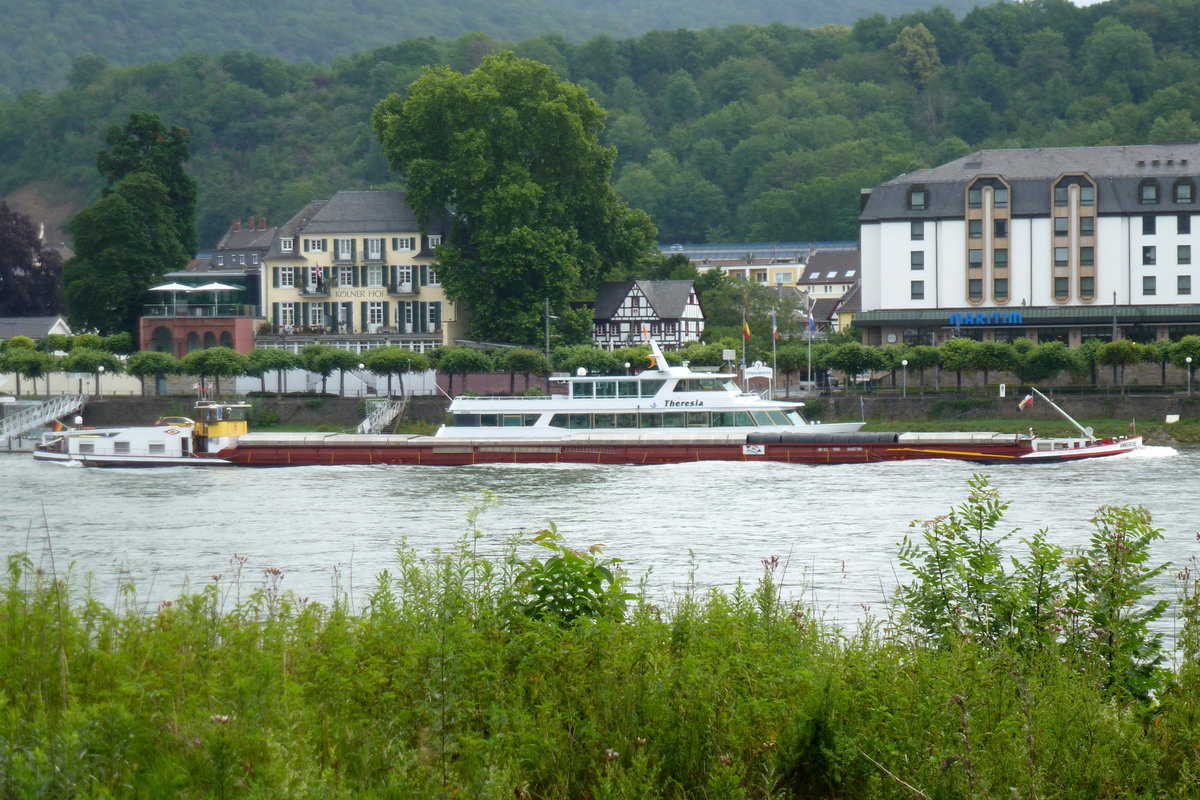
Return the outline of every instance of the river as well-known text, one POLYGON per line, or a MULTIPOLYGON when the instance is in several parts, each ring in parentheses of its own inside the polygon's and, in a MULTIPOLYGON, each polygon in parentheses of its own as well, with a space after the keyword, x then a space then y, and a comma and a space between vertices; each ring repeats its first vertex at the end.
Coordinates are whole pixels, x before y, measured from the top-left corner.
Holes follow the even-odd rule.
MULTIPOLYGON (((982 467, 959 461, 921 461, 863 465, 809 466, 713 462, 649 467, 543 465, 439 468, 375 466, 307 467, 256 470, 235 468, 89 469, 35 462, 28 455, 2 455, 0 484, 4 489, 0 527, 0 547, 5 553, 26 552, 44 569, 69 570, 76 586, 89 574, 97 598, 113 603, 121 584, 133 582, 136 601, 151 606, 221 576, 226 583, 241 570, 241 586, 258 586, 269 567, 283 570, 282 588, 326 603, 339 589, 360 609, 377 573, 394 565, 396 543, 403 538, 421 555, 454 543, 468 527, 467 513, 485 490, 502 500, 479 516, 483 548, 495 553, 513 531, 533 532, 553 521, 573 547, 601 543, 660 601, 668 602, 691 580, 701 588, 755 582, 762 573, 762 558, 779 556, 785 591, 836 625, 852 624, 867 615, 879 617, 897 582, 907 580, 896 560, 897 545, 912 521, 933 518, 966 499, 968 478, 982 467)), ((1130 455, 1064 464, 991 466, 985 470, 1005 500, 1012 501, 1003 528, 1020 528, 1025 536, 1047 527, 1051 541, 1069 548, 1085 544, 1092 529, 1087 520, 1101 504, 1139 504, 1149 508, 1166 536, 1154 548, 1154 558, 1181 566, 1200 553, 1195 489, 1200 483, 1200 447, 1150 447, 1130 455)), ((1161 578, 1162 595, 1174 600, 1173 569, 1161 578)))

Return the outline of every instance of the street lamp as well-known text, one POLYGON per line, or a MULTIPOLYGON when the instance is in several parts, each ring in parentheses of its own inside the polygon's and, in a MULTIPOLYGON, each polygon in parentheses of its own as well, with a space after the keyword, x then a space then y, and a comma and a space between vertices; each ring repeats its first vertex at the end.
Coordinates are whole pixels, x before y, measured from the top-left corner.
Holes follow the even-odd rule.
POLYGON ((98 398, 102 398, 101 385, 101 378, 106 368, 102 365, 97 366, 96 385, 96 393, 98 398))
POLYGON ((624 364, 625 373, 627 376, 630 374, 630 370, 631 364, 627 360, 624 364))
POLYGON ((359 377, 360 384, 359 397, 365 395, 366 391, 366 386, 364 378, 361 374, 365 369, 365 364, 361 362, 357 365, 357 369, 360 373, 359 377))
POLYGON ((1190 396, 1192 383, 1192 362, 1193 360, 1191 356, 1187 356, 1185 359, 1187 366, 1188 373, 1187 380, 1187 395, 1190 396))
POLYGON ((903 358, 901 362, 902 370, 902 398, 906 398, 907 382, 907 372, 908 360, 903 358))

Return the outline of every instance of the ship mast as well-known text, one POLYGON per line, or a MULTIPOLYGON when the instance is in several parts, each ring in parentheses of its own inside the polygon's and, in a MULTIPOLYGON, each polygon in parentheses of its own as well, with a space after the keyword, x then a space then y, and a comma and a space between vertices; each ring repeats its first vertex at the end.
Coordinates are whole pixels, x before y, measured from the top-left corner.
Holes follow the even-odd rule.
POLYGON ((1043 400, 1081 432, 1084 437, 1090 440, 1095 440, 1093 429, 1089 427, 1084 427, 1048 397, 1035 387, 1030 386, 1030 391, 1039 397, 1043 400))

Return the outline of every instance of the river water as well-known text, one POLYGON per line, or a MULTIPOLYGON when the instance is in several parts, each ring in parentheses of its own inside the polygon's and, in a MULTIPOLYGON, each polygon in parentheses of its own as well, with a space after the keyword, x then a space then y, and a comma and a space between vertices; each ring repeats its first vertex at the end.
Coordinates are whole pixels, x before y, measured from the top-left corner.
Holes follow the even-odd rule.
MULTIPOLYGON (((240 569, 244 586, 260 585, 266 568, 283 569, 282 587, 325 603, 340 590, 360 609, 377 573, 395 565, 395 545, 403 538, 421 555, 452 544, 467 530, 467 513, 487 490, 502 500, 479 516, 483 549, 496 552, 512 531, 534 532, 553 522, 573 547, 602 543, 637 578, 645 577, 654 599, 668 602, 689 583, 730 588, 740 579, 751 585, 762 573, 762 559, 778 555, 786 592, 835 624, 850 625, 868 615, 879 617, 897 582, 908 580, 896 560, 897 545, 912 521, 939 516, 966 498, 968 478, 982 467, 954 461, 919 461, 863 465, 809 466, 712 462, 664 466, 513 465, 445 468, 381 466, 302 467, 274 469, 86 469, 33 461, 29 455, 0 455, 0 551, 27 552, 43 569, 70 570, 76 585, 89 573, 96 596, 112 603, 122 582, 134 582, 137 601, 152 604, 198 588, 220 574, 226 582, 240 569)), ((1154 558, 1181 566, 1199 553, 1196 488, 1200 483, 1200 448, 1151 447, 1119 457, 1053 465, 1000 465, 985 470, 1010 506, 1003 525, 1028 535, 1047 527, 1051 541, 1066 547, 1085 545, 1092 530, 1087 520, 1101 504, 1140 504, 1150 509, 1166 537, 1155 545, 1154 558)), ((1162 596, 1174 599, 1173 569, 1160 579, 1162 596)))

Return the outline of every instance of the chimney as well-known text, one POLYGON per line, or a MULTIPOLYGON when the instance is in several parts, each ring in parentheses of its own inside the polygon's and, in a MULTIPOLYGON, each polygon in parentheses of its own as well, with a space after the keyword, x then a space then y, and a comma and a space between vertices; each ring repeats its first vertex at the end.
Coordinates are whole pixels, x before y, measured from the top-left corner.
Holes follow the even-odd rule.
POLYGON ((232 223, 232 231, 236 232, 241 230, 241 219, 235 219, 232 223))
POLYGON ((266 225, 266 218, 261 216, 258 220, 258 231, 265 231, 267 226, 266 225))

